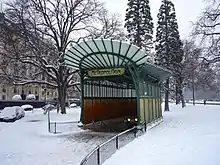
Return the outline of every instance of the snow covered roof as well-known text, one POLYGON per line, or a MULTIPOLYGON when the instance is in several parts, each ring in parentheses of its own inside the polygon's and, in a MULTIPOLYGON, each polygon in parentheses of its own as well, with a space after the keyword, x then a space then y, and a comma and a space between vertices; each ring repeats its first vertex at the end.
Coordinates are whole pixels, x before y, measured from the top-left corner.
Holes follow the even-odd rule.
POLYGON ((148 55, 142 50, 136 46, 129 43, 120 41, 103 39, 91 39, 93 40, 84 41, 75 45, 68 49, 64 56, 66 65, 71 68, 75 70, 83 70, 104 69, 121 67, 125 68, 129 66, 133 66, 136 68, 147 70, 149 74, 156 75, 156 79, 164 79, 164 77, 170 75, 170 71, 152 64, 148 63, 147 60, 148 55))

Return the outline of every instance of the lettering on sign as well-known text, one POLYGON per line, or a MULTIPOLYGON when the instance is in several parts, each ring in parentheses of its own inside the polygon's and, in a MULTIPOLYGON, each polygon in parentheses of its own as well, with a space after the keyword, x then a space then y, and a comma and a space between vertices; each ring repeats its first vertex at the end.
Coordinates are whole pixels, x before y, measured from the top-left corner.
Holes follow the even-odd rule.
POLYGON ((114 68, 110 69, 106 69, 94 70, 88 71, 88 76, 91 77, 97 77, 112 76, 120 76, 124 74, 125 72, 125 68, 114 68))

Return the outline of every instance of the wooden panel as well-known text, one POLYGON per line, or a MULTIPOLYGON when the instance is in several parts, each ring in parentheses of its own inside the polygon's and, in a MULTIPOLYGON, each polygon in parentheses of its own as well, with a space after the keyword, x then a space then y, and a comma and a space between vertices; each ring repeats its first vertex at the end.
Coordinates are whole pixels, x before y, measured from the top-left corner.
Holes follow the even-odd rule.
POLYGON ((84 124, 88 124, 88 123, 105 120, 126 116, 137 116, 137 109, 136 111, 137 104, 136 99, 125 98, 119 99, 121 98, 113 99, 110 98, 106 99, 102 98, 99 98, 95 99, 85 99, 84 104, 84 124))
POLYGON ((156 103, 155 105, 156 101, 155 99, 152 99, 152 105, 153 103, 152 110, 152 120, 155 120, 156 118, 156 105, 155 107, 156 103))
POLYGON ((140 113, 141 121, 144 122, 145 120, 145 115, 144 117, 145 113, 144 100, 144 98, 143 98, 141 99, 140 100, 140 113))
POLYGON ((145 111, 145 115, 146 123, 148 123, 149 119, 149 107, 148 109, 149 103, 149 99, 147 98, 144 100, 145 104, 144 103, 145 108, 144 106, 145 111))

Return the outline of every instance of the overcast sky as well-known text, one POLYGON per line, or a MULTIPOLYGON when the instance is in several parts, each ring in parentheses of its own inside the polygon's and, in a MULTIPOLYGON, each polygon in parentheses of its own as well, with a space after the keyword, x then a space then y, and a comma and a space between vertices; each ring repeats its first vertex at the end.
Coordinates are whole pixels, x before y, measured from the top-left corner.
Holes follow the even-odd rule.
MULTIPOLYGON (((191 22, 196 20, 196 19, 200 14, 204 8, 205 6, 204 0, 172 0, 175 6, 177 18, 180 34, 181 39, 188 37, 192 27, 192 23, 191 22)), ((125 18, 125 13, 127 6, 127 4, 128 0, 99 0, 105 2, 106 6, 109 11, 113 13, 116 12, 120 14, 123 22, 125 18)), ((161 0, 150 0, 151 13, 154 21, 154 25, 156 28, 157 19, 157 15, 161 4, 161 0)), ((8 0, 0 0, 0 2, 3 1, 10 1, 8 0)))
MULTIPOLYGON (((186 38, 189 34, 192 26, 191 21, 195 21, 196 19, 200 14, 205 6, 205 3, 202 1, 204 0, 172 0, 175 6, 178 24, 179 26, 180 35, 182 39, 186 38)), ((125 17, 125 13, 127 6, 127 4, 128 0, 101 0, 106 3, 106 5, 107 9, 111 12, 117 12, 121 14, 123 21, 125 17)), ((150 0, 151 13, 154 21, 154 25, 156 26, 157 19, 157 15, 161 4, 161 0, 150 0)))

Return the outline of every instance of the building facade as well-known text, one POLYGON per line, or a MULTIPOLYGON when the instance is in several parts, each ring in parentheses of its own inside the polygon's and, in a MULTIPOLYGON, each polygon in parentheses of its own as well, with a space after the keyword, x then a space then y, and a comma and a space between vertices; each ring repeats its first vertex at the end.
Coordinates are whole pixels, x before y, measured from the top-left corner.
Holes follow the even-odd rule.
POLYGON ((36 100, 56 100, 58 96, 57 90, 56 89, 52 89, 44 86, 45 85, 34 84, 28 85, 16 86, 10 85, 0 84, 0 100, 6 100, 10 101, 14 95, 21 95, 23 100, 26 100, 26 97, 30 94, 34 94, 36 98, 36 100))

